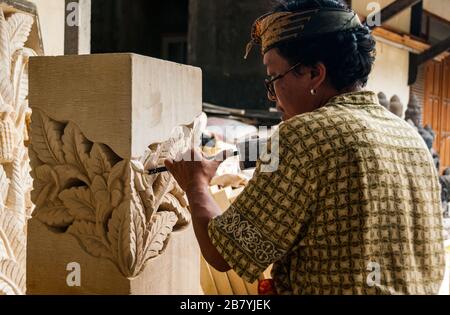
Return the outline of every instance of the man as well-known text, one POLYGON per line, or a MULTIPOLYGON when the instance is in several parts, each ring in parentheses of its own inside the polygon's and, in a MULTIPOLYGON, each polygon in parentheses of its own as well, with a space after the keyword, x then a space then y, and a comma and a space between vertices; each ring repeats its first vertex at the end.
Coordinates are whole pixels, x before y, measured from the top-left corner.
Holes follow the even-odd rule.
POLYGON ((198 151, 189 152, 201 161, 166 161, 166 165, 188 196, 196 235, 205 259, 217 270, 225 272, 232 268, 247 281, 252 282, 272 263, 272 274, 278 294, 437 294, 443 278, 444 261, 440 190, 438 176, 431 156, 423 140, 410 125, 380 106, 374 92, 363 91, 375 59, 375 43, 368 29, 361 24, 356 14, 339 1, 325 0, 296 0, 280 6, 255 22, 247 55, 254 44, 262 45, 263 60, 270 78, 266 80, 268 96, 282 113, 284 121, 271 142, 278 144, 279 167, 273 172, 264 172, 265 163, 259 162, 254 176, 244 191, 224 215, 208 193, 208 185, 220 162, 204 160, 198 151))

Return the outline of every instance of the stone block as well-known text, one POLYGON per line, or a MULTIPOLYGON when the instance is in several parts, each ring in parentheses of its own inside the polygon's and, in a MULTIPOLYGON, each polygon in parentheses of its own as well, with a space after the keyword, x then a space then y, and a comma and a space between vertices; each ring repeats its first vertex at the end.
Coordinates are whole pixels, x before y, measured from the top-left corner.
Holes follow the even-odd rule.
POLYGON ((187 149, 194 141, 198 143, 206 124, 206 117, 202 115, 201 82, 201 71, 196 68, 131 54, 96 55, 31 58, 30 67, 30 104, 32 111, 30 156, 34 181, 32 199, 36 207, 28 227, 27 294, 200 294, 200 252, 192 229, 186 196, 169 172, 149 176, 148 170, 161 166, 167 157, 175 158, 176 153, 187 149))

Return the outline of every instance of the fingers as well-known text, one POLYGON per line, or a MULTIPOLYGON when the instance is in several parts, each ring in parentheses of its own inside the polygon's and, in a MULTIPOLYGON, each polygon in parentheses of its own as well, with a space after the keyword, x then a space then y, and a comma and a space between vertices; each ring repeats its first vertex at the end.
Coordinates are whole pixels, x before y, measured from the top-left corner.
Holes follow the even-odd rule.
POLYGON ((169 158, 170 159, 166 159, 164 162, 166 168, 170 171, 172 170, 174 165, 174 161, 173 160, 169 158))
POLYGON ((196 149, 189 149, 185 151, 181 152, 178 152, 174 158, 169 158, 164 161, 164 163, 167 169, 171 170, 177 165, 181 163, 182 164, 185 162, 196 161, 200 161, 204 160, 202 153, 199 149, 195 148, 196 149))

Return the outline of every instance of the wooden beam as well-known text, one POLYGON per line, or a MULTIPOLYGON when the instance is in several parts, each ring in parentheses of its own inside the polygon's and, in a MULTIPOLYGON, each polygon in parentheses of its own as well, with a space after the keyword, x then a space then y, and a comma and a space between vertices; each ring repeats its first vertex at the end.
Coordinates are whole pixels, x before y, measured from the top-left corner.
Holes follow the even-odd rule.
POLYGON ((397 0, 392 3, 384 8, 380 11, 374 14, 381 14, 381 25, 368 25, 367 23, 367 19, 364 23, 365 25, 372 29, 378 26, 380 26, 392 18, 410 7, 415 5, 421 1, 422 0, 397 0))
POLYGON ((409 65, 408 84, 409 86, 414 85, 417 80, 418 70, 417 57, 418 55, 410 53, 409 56, 409 65))
MULTIPOLYGON (((397 45, 404 46, 404 48, 409 50, 416 55, 422 53, 432 47, 430 45, 410 35, 406 34, 402 34, 392 30, 385 26, 376 28, 371 32, 376 39, 380 38, 397 45)), ((444 52, 434 58, 434 60, 441 61, 450 56, 450 52, 444 52)))
POLYGON ((422 64, 431 59, 450 49, 450 35, 449 37, 433 46, 419 55, 418 54, 417 59, 418 65, 422 64))
POLYGON ((411 85, 416 82, 417 78, 418 67, 422 64, 434 58, 450 49, 450 36, 448 38, 440 42, 426 50, 418 55, 410 54, 409 63, 409 77, 408 84, 411 85))
POLYGON ((423 5, 423 1, 420 1, 420 2, 413 6, 411 12, 411 22, 410 33, 415 36, 420 37, 422 32, 422 27, 423 5))
POLYGON ((397 44, 402 45, 418 53, 420 53, 428 49, 429 49, 430 45, 416 39, 415 39, 409 35, 405 34, 399 34, 398 32, 392 31, 384 27, 380 27, 373 30, 372 34, 376 37, 380 37, 387 40, 397 44))
MULTIPOLYGON (((411 20, 410 33, 419 38, 422 32, 423 8, 423 0, 412 7, 411 12, 411 20)), ((412 85, 416 82, 418 73, 418 68, 416 65, 416 58, 414 53, 410 52, 409 54, 408 85, 412 85)), ((426 50, 429 48, 425 49, 426 50)))

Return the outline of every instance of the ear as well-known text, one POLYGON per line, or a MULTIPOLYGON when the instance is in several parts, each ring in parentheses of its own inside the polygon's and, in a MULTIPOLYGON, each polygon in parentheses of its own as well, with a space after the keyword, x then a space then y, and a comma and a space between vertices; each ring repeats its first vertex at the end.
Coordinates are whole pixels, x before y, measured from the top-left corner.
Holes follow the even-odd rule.
POLYGON ((322 85, 326 78, 327 74, 327 70, 324 64, 320 62, 313 66, 311 68, 311 89, 315 89, 316 90, 322 85))

